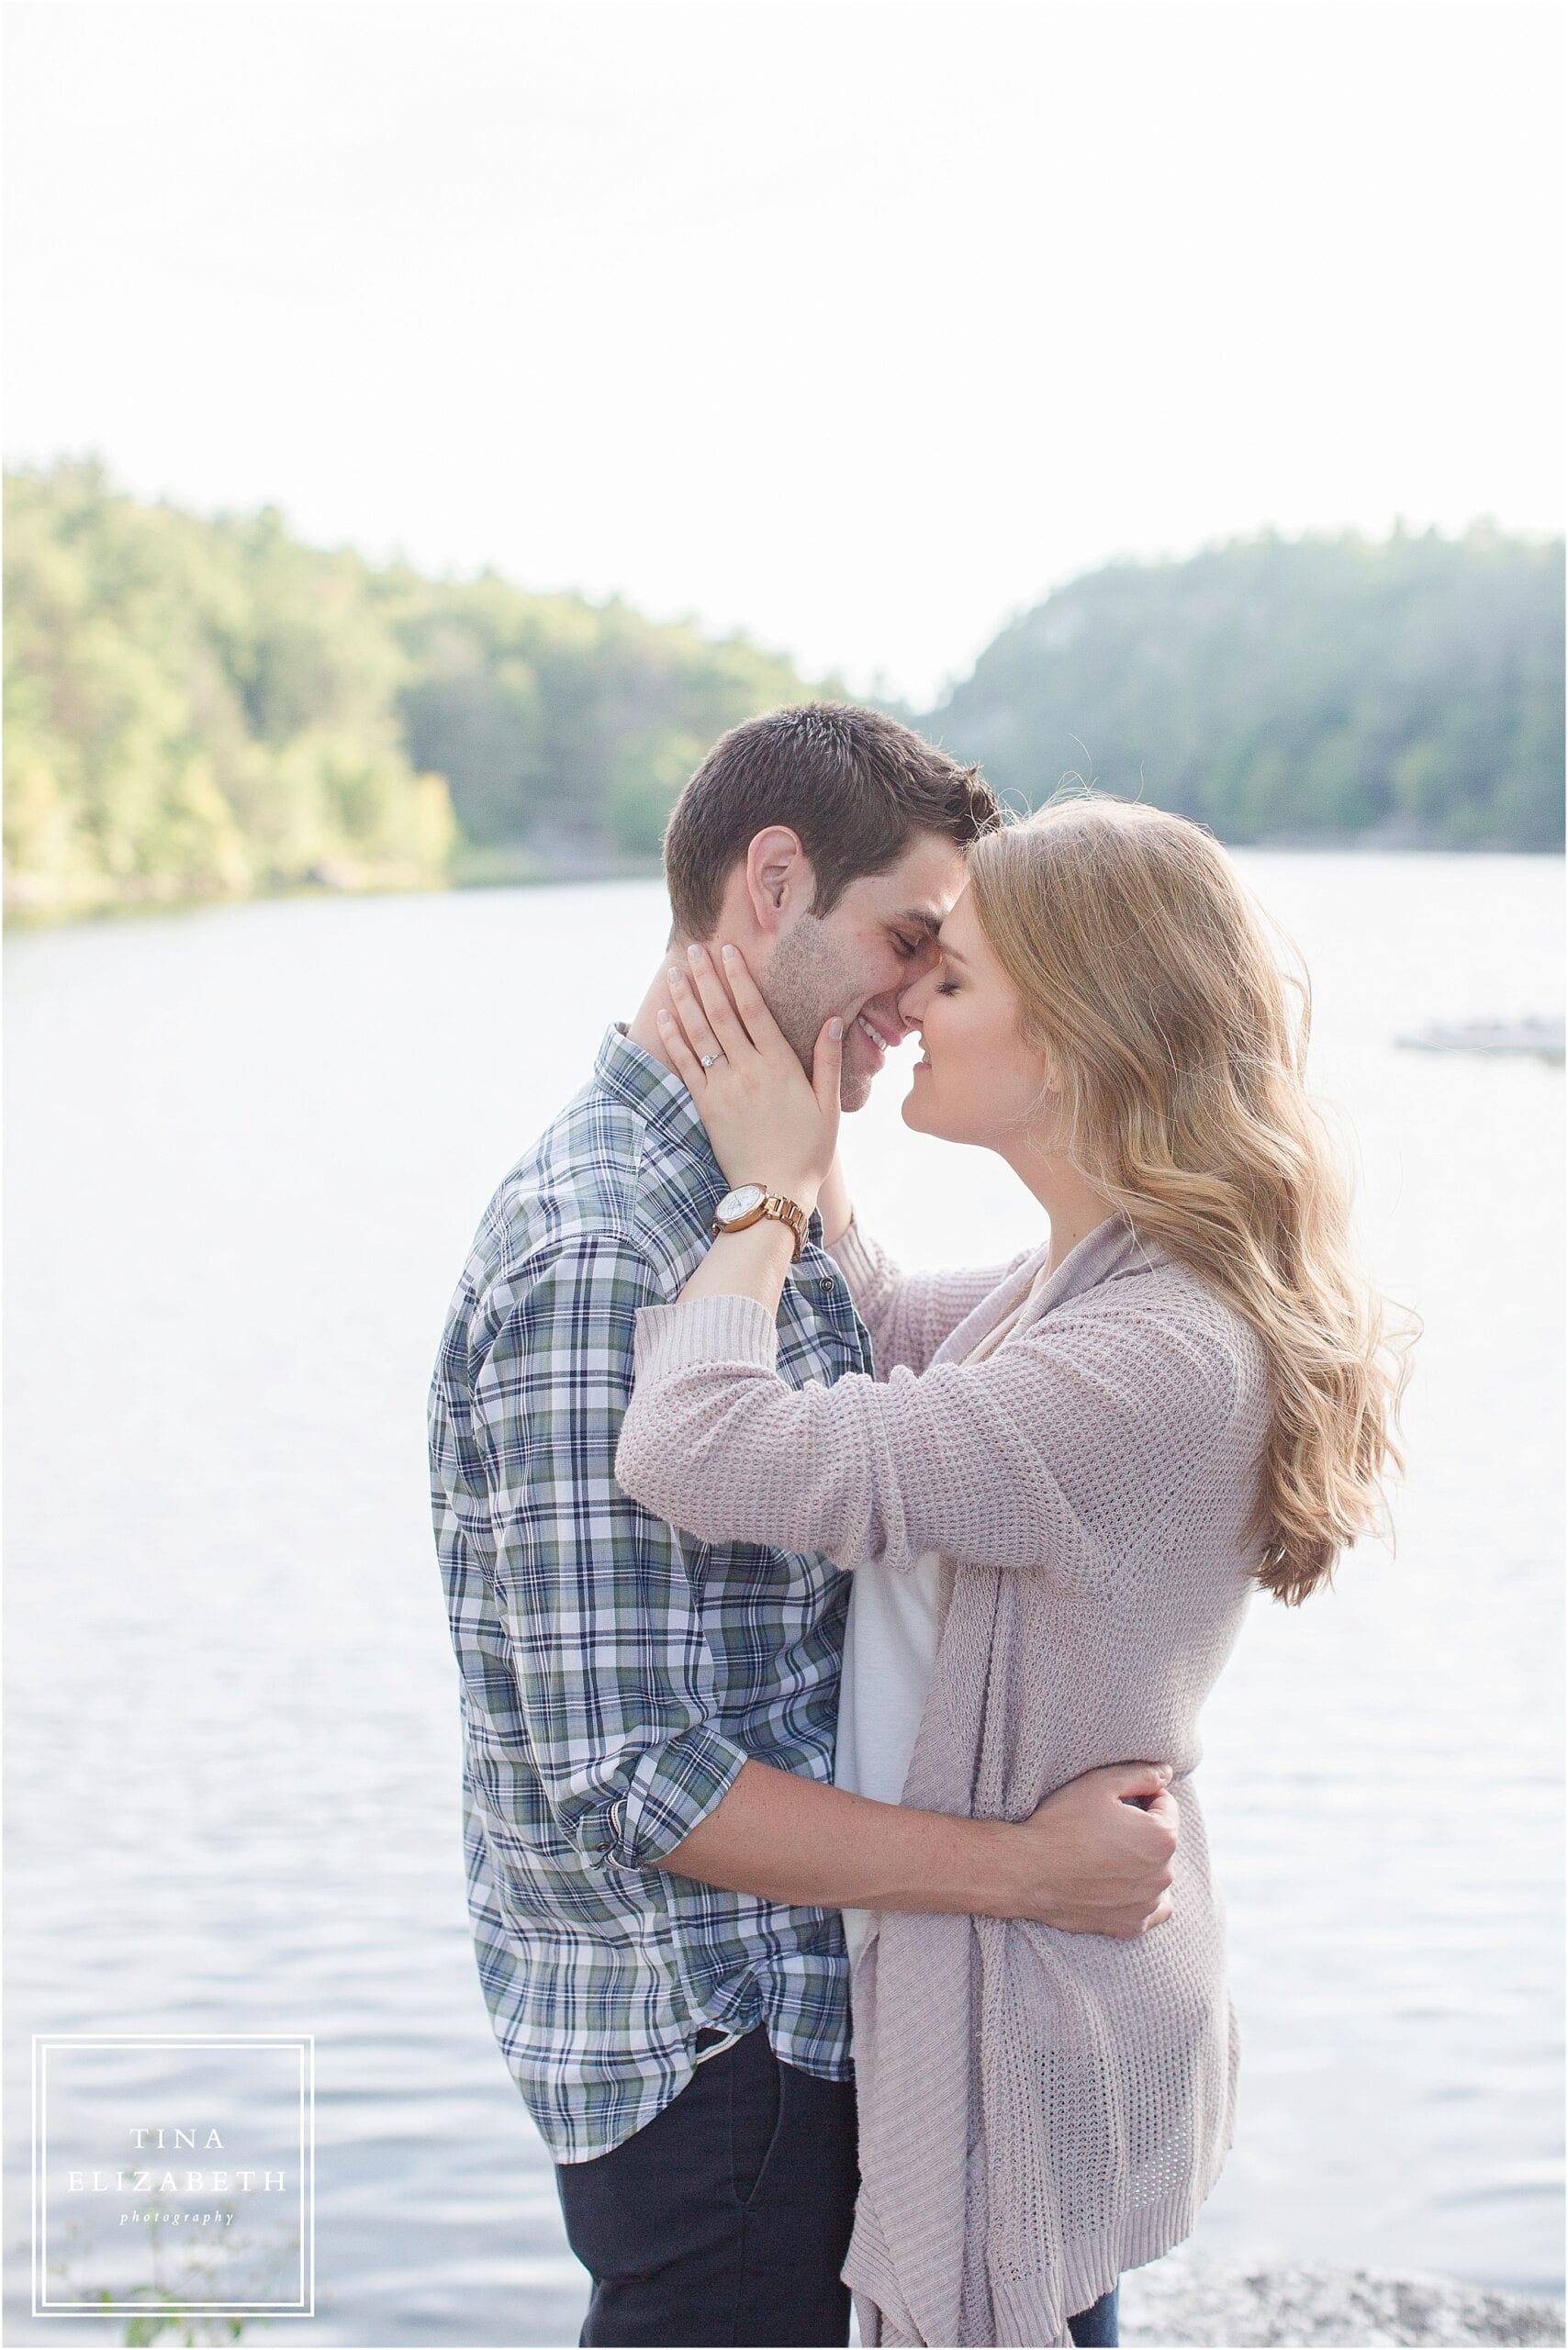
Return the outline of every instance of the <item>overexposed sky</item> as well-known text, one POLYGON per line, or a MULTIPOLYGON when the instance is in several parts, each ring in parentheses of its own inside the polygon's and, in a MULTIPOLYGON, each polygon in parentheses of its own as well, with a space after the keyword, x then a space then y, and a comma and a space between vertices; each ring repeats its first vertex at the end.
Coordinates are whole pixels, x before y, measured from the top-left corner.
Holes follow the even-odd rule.
POLYGON ((1561 529, 1562 372, 1562 13, 1535 0, 440 0, 13 3, 6 18, 7 460, 95 449, 127 487, 208 508, 276 502, 303 536, 462 571, 490 563, 528 586, 622 593, 651 614, 743 628, 818 670, 926 700, 1047 586, 1118 554, 1179 552, 1237 532, 1497 520, 1522 530, 1561 529))

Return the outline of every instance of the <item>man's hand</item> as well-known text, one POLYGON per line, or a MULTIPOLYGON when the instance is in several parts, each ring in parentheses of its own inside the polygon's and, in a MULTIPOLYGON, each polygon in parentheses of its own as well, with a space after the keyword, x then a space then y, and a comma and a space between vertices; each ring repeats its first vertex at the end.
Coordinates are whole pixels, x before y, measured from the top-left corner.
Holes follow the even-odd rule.
POLYGON ((1089 1771, 1046 1798, 1027 1821, 1013 1829, 1011 1865, 1018 1870, 1017 1905, 1011 1914, 1031 1917, 1063 1930, 1132 1939, 1164 1922, 1171 1914, 1172 1860, 1178 1842, 1179 1812, 1169 1788, 1171 1773, 1169 1764, 1121 1763, 1089 1771))

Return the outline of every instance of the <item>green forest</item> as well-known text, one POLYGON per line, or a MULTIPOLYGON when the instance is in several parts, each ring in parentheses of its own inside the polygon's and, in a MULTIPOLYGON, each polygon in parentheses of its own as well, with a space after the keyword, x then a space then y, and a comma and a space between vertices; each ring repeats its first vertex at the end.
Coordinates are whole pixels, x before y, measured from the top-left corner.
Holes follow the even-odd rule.
POLYGON ((491 573, 457 583, 304 545, 274 510, 207 519, 116 493, 96 464, 73 464, 6 476, 5 832, 7 906, 37 916, 297 889, 401 887, 648 865, 676 793, 710 743, 733 722, 808 693, 790 664, 735 637, 714 642, 689 626, 653 624, 623 604, 526 593, 491 573))
MULTIPOLYGON (((678 787, 717 733, 745 716, 810 694, 843 694, 747 641, 648 621, 624 604, 527 592, 495 575, 445 581, 300 543, 275 510, 207 518, 118 493, 96 463, 69 463, 6 476, 5 836, 7 907, 34 918, 307 888, 381 888, 646 867, 678 787)), ((1181 563, 1114 565, 1061 588, 1003 631, 939 710, 916 719, 1022 804, 1036 804, 1071 775, 1200 816, 1229 841, 1362 837, 1393 845, 1552 848, 1562 844, 1562 550, 1475 528, 1464 538, 1239 542, 1181 563)))
POLYGON ((1432 533, 1287 541, 1267 533, 1174 563, 1115 563, 1064 587, 1001 632, 927 726, 965 756, 980 759, 998 791, 1030 806, 1074 777, 1201 819, 1231 844, 1354 838, 1392 846, 1551 850, 1563 845, 1563 544, 1525 542, 1478 524, 1459 540, 1432 533))

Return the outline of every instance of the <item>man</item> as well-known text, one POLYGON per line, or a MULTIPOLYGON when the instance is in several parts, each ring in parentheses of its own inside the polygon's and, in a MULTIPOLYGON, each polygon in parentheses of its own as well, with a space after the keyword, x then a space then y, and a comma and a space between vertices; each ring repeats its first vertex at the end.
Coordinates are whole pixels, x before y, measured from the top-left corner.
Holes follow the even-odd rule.
MULTIPOLYGON (((480 1976, 502 2051, 554 2159, 568 2238, 595 2282, 584 2344, 845 2344, 849 2300, 839 2280, 857 2185, 842 1907, 1029 1916, 1066 1930, 1132 1934, 1164 1916, 1174 1817, 1159 1772, 1142 1764, 1088 1774, 1021 1823, 955 1818, 860 1798, 830 1784, 847 1578, 821 1558, 697 1541, 640 1510, 614 1484, 612 1458, 631 1380, 636 1308, 674 1298, 706 1250, 713 1211, 727 1190, 688 1092, 661 1055, 655 1016, 666 985, 662 964, 633 1022, 607 1035, 592 1079, 502 1183, 485 1218, 449 1315, 431 1399, 436 1533, 463 1686, 466 1854, 480 1976)), ((722 737, 685 788, 664 843, 677 951, 693 940, 734 942, 803 1061, 830 1013, 846 1020, 843 1104, 857 1109, 902 1027, 897 999, 933 962, 935 932, 964 885, 963 850, 998 814, 979 776, 879 712, 822 705, 773 712, 722 737)), ((779 1371, 797 1384, 870 1369, 868 1346, 815 1219, 779 1310, 779 1371)))

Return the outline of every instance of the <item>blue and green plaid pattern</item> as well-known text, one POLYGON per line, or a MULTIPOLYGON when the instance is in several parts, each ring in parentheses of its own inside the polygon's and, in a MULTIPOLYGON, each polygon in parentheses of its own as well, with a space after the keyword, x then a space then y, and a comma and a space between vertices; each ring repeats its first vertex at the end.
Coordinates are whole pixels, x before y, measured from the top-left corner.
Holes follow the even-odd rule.
MULTIPOLYGON (((432 1508, 453 1640, 461 1672, 467 1878, 481 1983, 506 2060, 554 2156, 568 2163, 604 2154, 649 2121, 689 2078, 696 2031, 765 2025, 782 2060, 834 2079, 849 2072, 846 1971, 839 1915, 717 1890, 652 1866, 715 1807, 746 1758, 830 1781, 847 1579, 819 1556, 698 1542, 655 1518, 619 1490, 612 1461, 630 1383, 636 1309, 673 1299, 707 1250, 711 1211, 727 1188, 684 1085, 617 1030, 609 1032, 588 1083, 504 1181, 487 1210, 450 1310, 430 1398, 432 1508)), ((869 1345, 814 1222, 779 1309, 779 1373, 795 1385, 869 1368, 869 1345)))

